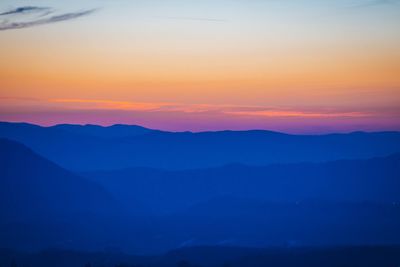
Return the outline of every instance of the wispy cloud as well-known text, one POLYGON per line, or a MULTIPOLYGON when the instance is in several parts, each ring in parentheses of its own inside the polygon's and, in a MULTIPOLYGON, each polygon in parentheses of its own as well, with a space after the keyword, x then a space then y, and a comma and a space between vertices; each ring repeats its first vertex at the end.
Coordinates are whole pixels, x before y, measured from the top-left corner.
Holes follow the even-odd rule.
POLYGON ((66 13, 55 15, 49 16, 53 13, 51 9, 46 7, 41 7, 27 6, 25 7, 20 7, 6 12, 0 13, 1 16, 7 16, 7 19, 0 21, 0 31, 8 30, 19 29, 41 25, 70 20, 89 15, 96 11, 96 9, 92 9, 74 12, 66 13), (41 12, 39 18, 40 19, 36 19, 24 21, 17 21, 12 19, 13 15, 21 14, 27 12, 41 12))
POLYGON ((24 7, 20 7, 16 8, 0 13, 0 16, 13 15, 24 13, 41 12, 45 11, 47 12, 52 9, 48 7, 29 6, 22 6, 24 7))
POLYGON ((38 98, 28 97, 10 97, 0 96, 0 101, 40 101, 42 100, 38 98))
POLYGON ((87 110, 111 110, 134 111, 159 112, 201 113, 211 113, 231 116, 262 117, 271 117, 276 118, 283 117, 287 118, 291 117, 315 119, 316 118, 343 118, 347 117, 351 118, 372 116, 373 114, 367 112, 355 111, 325 110, 290 109, 286 108, 276 108, 256 106, 220 105, 206 104, 189 104, 169 102, 142 102, 120 101, 104 100, 82 99, 50 99, 49 102, 54 103, 67 104, 71 104, 74 109, 87 110))
POLYGON ((264 129, 294 133, 320 133, 324 132, 364 130, 368 131, 383 130, 399 130, 399 118, 400 110, 396 107, 332 107, 322 106, 318 107, 298 106, 289 107, 260 105, 208 104, 169 102, 140 102, 125 100, 121 101, 111 100, 70 98, 50 99, 42 99, 4 96, 0 97, 0 120, 7 121, 22 121, 47 125, 52 125, 61 123, 90 124, 112 125, 116 123, 137 124, 156 129, 175 131, 185 131, 189 130, 197 132, 202 131, 231 129, 235 130, 264 129))
POLYGON ((244 116, 249 116, 272 117, 290 117, 313 118, 320 118, 351 117, 365 117, 371 115, 364 112, 333 112, 329 113, 319 112, 307 112, 301 111, 279 110, 262 110, 260 111, 229 111, 224 113, 233 115, 244 116))
POLYGON ((48 102, 53 103, 64 104, 71 107, 75 109, 88 110, 112 110, 135 111, 165 112, 197 113, 208 112, 221 112, 230 110, 243 109, 247 110, 249 107, 241 107, 229 105, 196 104, 191 104, 172 102, 144 102, 122 101, 107 100, 91 99, 82 99, 78 98, 72 99, 67 99, 63 98, 61 99, 49 99, 48 102))
POLYGON ((170 108, 176 105, 175 103, 155 102, 142 102, 120 101, 107 100, 85 99, 50 99, 49 102, 55 103, 74 104, 74 108, 87 109, 98 109, 109 110, 142 111, 157 111, 170 108))

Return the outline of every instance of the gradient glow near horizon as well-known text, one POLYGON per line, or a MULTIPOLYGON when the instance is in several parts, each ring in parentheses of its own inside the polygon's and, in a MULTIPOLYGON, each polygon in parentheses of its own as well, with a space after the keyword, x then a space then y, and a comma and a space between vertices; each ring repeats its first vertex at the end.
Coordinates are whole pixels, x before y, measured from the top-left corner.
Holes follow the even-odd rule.
POLYGON ((116 123, 137 124, 153 128, 177 131, 191 130, 196 131, 232 129, 265 129, 296 133, 320 133, 324 132, 400 130, 400 0, 342 0, 328 1, 306 0, 119 0, 57 1, 4 1, 0 3, 0 69, 0 121, 22 121, 47 125, 62 123, 97 124, 108 125, 116 123), (24 10, 19 7, 30 7, 24 10))

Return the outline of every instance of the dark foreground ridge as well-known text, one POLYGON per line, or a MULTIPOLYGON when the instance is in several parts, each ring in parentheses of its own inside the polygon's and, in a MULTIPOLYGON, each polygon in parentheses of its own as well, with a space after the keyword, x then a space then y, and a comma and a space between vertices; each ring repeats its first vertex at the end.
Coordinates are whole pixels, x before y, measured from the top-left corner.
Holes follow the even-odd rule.
POLYGON ((36 253, 23 253, 6 249, 0 250, 0 266, 8 266, 17 267, 21 266, 40 267, 160 267, 259 267, 263 266, 284 267, 341 267, 345 266, 360 267, 366 266, 371 267, 385 267, 400 266, 400 246, 394 246, 377 247, 369 246, 365 247, 343 247, 321 248, 274 248, 264 249, 229 247, 194 247, 175 250, 163 255, 155 256, 135 256, 117 252, 106 252, 92 253, 75 251, 49 250, 36 253))

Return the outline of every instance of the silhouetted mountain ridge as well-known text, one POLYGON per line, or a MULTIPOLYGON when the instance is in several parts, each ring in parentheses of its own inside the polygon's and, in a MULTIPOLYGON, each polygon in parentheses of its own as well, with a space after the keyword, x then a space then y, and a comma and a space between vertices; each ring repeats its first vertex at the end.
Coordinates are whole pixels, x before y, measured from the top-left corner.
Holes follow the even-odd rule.
POLYGON ((83 125, 65 124, 58 124, 49 128, 59 129, 73 133, 87 135, 104 138, 119 138, 130 137, 157 131, 140 126, 136 125, 132 125, 116 124, 109 126, 103 126, 88 124, 83 125))
POLYGON ((42 127, 26 124, 0 123, 0 136, 18 141, 32 148, 38 153, 68 169, 75 170, 119 169, 133 167, 147 167, 169 169, 183 169, 202 168, 219 166, 235 162, 253 165, 263 165, 274 163, 318 162, 342 159, 363 159, 381 156, 386 156, 400 151, 400 132, 364 133, 358 132, 346 134, 312 135, 292 135, 262 130, 244 131, 229 131, 193 133, 189 132, 166 132, 121 125, 108 127, 63 125, 52 127, 42 127), (133 129, 133 135, 129 129, 133 129))

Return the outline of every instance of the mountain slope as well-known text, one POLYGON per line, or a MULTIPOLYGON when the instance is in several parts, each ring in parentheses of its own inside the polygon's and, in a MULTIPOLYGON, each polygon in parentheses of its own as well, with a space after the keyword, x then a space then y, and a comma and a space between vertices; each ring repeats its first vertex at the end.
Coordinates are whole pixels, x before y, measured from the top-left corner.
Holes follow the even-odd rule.
POLYGON ((138 218, 137 211, 143 212, 142 208, 136 203, 130 203, 131 214, 127 214, 124 208, 100 185, 62 168, 37 154, 25 146, 10 140, 0 139, 0 247, 4 247, 27 250, 37 250, 51 247, 88 250, 102 250, 108 247, 115 247, 130 249, 135 248, 138 252, 144 247, 151 247, 152 243, 146 243, 153 232, 146 218, 138 218))
POLYGON ((32 150, 16 142, 4 139, 0 139, 0 211, 2 215, 2 223, 8 221, 37 220, 57 218, 96 213, 108 213, 116 208, 116 202, 104 188, 94 182, 87 180, 61 168, 55 164, 34 153, 32 150))

